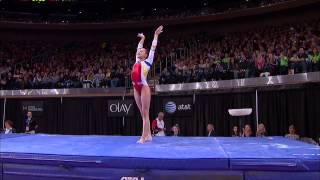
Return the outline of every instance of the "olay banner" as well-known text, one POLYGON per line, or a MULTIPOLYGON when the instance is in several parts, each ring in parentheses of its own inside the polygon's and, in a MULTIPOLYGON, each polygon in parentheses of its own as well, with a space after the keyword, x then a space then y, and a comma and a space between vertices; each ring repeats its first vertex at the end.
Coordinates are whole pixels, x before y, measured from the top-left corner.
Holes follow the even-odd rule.
POLYGON ((108 103, 108 115, 109 117, 113 117, 134 116, 134 104, 133 100, 109 100, 108 103))
POLYGON ((175 97, 171 98, 167 98, 163 99, 162 103, 163 109, 166 115, 169 116, 193 116, 193 101, 192 97, 182 97, 180 98, 175 97))
POLYGON ((44 110, 43 109, 43 101, 22 101, 22 110, 23 114, 24 114, 29 111, 31 111, 34 116, 40 116, 42 115, 44 110))

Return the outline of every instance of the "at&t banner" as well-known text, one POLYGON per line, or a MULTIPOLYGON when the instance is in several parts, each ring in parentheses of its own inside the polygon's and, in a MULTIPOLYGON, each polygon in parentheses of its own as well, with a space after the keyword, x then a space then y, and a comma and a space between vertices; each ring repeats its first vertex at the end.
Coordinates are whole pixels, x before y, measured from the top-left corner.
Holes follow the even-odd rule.
POLYGON ((170 98, 167 98, 163 99, 162 104, 163 110, 167 116, 192 116, 193 114, 193 98, 191 97, 174 97, 170 98))

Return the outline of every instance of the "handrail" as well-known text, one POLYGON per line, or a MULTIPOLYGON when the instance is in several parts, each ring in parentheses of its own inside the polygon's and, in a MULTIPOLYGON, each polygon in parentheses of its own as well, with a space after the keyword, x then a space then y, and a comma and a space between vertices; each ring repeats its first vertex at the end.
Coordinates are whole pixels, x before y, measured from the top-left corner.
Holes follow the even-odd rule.
MULTIPOLYGON (((155 94, 168 93, 173 94, 177 92, 181 92, 185 94, 188 92, 194 92, 209 91, 213 93, 219 90, 230 90, 233 92, 234 89, 240 89, 268 87, 272 87, 283 86, 282 90, 287 86, 294 85, 296 88, 299 85, 303 85, 307 83, 320 83, 320 72, 312 72, 308 73, 304 73, 292 75, 284 75, 265 77, 230 80, 214 81, 191 83, 180 84, 158 85, 157 84, 155 88, 156 90, 155 94)), ((85 88, 63 89, 36 89, 14 90, 0 90, 0 98, 27 98, 60 97, 100 97, 109 96, 116 97, 114 96, 122 97, 124 91, 128 91, 125 96, 133 96, 132 90, 128 90, 124 87, 119 88, 85 88)))
POLYGON ((197 82, 193 83, 173 84, 161 85, 157 85, 155 89, 157 93, 168 93, 177 92, 196 91, 229 89, 252 88, 266 87, 284 85, 302 84, 307 83, 320 83, 320 72, 310 72, 308 73, 303 73, 292 75, 283 75, 264 77, 251 78, 241 79, 227 80, 217 81, 197 82))

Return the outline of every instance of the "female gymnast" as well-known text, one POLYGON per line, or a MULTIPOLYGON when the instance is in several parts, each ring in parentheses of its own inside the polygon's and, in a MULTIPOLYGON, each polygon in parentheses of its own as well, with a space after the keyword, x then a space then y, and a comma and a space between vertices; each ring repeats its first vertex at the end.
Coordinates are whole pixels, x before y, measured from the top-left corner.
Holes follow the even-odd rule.
POLYGON ((134 88, 134 97, 137 105, 140 111, 141 117, 142 115, 143 125, 142 135, 137 142, 142 144, 146 141, 152 141, 151 131, 150 128, 149 111, 151 96, 150 89, 147 83, 147 76, 153 62, 155 50, 157 45, 158 37, 163 31, 163 26, 159 26, 156 30, 154 34, 154 38, 152 44, 149 54, 145 48, 143 48, 145 37, 142 32, 137 35, 140 39, 137 50, 136 55, 136 61, 132 68, 131 77, 134 88))

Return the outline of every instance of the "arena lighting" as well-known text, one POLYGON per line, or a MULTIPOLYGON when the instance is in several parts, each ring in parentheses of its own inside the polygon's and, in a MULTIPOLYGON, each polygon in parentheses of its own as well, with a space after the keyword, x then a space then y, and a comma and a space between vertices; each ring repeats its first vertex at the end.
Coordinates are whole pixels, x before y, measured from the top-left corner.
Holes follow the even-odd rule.
POLYGON ((231 116, 235 116, 237 117, 242 116, 246 116, 251 114, 252 112, 252 108, 245 108, 243 109, 229 109, 228 111, 231 116))

